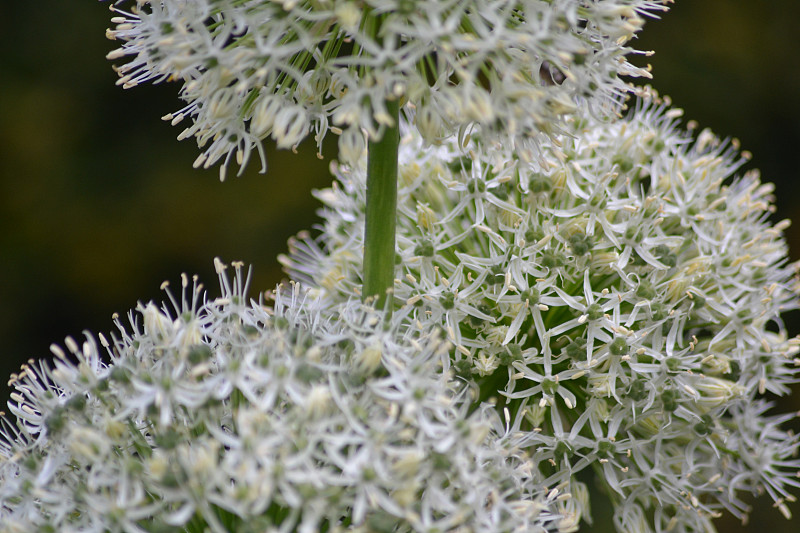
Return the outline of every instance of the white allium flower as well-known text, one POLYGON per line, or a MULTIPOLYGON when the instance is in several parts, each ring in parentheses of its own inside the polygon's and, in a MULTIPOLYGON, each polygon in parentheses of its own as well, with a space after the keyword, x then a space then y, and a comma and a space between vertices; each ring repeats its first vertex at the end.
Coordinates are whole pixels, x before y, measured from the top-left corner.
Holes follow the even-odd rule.
POLYGON ((568 484, 544 486, 540 475, 507 436, 493 432, 500 425, 493 409, 474 409, 469 390, 451 374, 447 341, 433 334, 397 330, 406 319, 398 312, 394 324, 384 325, 383 317, 353 301, 332 310, 314 303, 296 284, 277 293, 272 308, 246 298, 247 282, 238 263, 231 279, 218 261, 222 296, 208 301, 197 284, 183 277, 182 298, 170 306, 141 305, 111 342, 88 334, 81 344, 68 337, 65 351, 54 344, 55 363, 33 362, 12 379, 15 390, 8 407, 15 418, 0 418, 0 532, 59 531, 134 532, 176 530, 193 532, 336 531, 556 531, 570 516, 568 484))
MULTIPOLYGON (((783 395, 798 378, 798 338, 788 339, 780 314, 798 307, 797 264, 789 264, 783 234, 788 222, 770 223, 772 184, 762 184, 756 172, 733 176, 743 160, 734 147, 704 130, 695 141, 676 127, 680 111, 661 104, 640 104, 629 117, 609 124, 592 118, 572 119, 570 134, 541 144, 541 157, 527 162, 505 146, 467 145, 468 156, 454 140, 430 151, 412 129, 401 145, 395 307, 416 329, 443 330, 450 343, 453 368, 462 379, 472 383, 482 400, 496 397, 509 414, 508 434, 524 449, 547 485, 569 482, 578 471, 591 467, 613 495, 618 531, 710 531, 712 519, 725 509, 742 518, 748 510, 741 493, 766 491, 786 514, 790 488, 799 486, 798 438, 780 427, 790 417, 768 415, 764 393, 783 395)), ((363 166, 335 166, 338 183, 317 195, 324 202, 322 234, 312 240, 307 234, 290 242, 290 254, 281 258, 292 277, 314 286, 327 301, 339 302, 360 291, 360 251, 365 199, 363 166)))
POLYGON ((428 143, 437 143, 453 132, 467 133, 472 125, 513 137, 519 151, 533 152, 541 139, 559 129, 564 117, 580 109, 605 116, 618 109, 618 96, 631 90, 618 76, 649 76, 648 69, 633 66, 625 56, 636 51, 626 45, 642 26, 644 18, 665 10, 670 0, 525 0, 521 1, 471 0, 119 0, 112 6, 114 27, 106 35, 123 43, 108 55, 112 59, 128 58, 128 62, 117 68, 123 88, 147 82, 176 81, 182 83, 181 96, 187 106, 163 117, 175 124, 187 119, 190 123, 178 138, 195 137, 203 151, 194 164, 207 168, 222 159, 221 173, 233 158, 242 167, 256 150, 264 164, 263 139, 272 138, 281 147, 293 147, 310 133, 319 147, 328 131, 338 134, 343 156, 356 159, 365 132, 371 139, 380 138, 385 127, 394 125, 384 103, 398 99, 406 118, 413 121, 428 143))

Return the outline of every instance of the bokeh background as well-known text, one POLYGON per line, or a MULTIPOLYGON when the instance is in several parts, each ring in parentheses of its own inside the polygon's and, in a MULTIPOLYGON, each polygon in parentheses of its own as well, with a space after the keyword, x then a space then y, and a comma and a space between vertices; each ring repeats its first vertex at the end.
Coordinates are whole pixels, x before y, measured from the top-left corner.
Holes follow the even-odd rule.
MULTIPOLYGON (((115 85, 116 77, 104 55, 115 46, 103 37, 110 15, 106 3, 86 0, 38 1, 4 2, 0 24, 0 376, 7 376, 29 358, 48 357, 48 346, 70 335, 80 338, 82 331, 109 332, 112 312, 124 313, 139 301, 161 300, 160 282, 170 279, 177 288, 180 273, 199 274, 213 293, 216 281, 212 263, 214 256, 254 264, 253 288, 266 291, 283 277, 276 260, 289 236, 316 223, 316 203, 309 191, 329 185, 328 162, 335 157, 334 144, 325 149, 325 160, 318 160, 311 145, 297 153, 269 152, 269 172, 263 177, 255 164, 243 175, 220 184, 216 170, 196 171, 190 167, 197 154, 193 141, 176 142, 179 131, 158 118, 180 107, 176 85, 145 86, 125 91, 115 85)), ((755 156, 745 168, 760 168, 765 180, 777 183, 777 219, 794 218, 799 224, 787 230, 794 260, 800 258, 800 71, 800 3, 796 0, 679 0, 670 13, 646 25, 636 47, 657 52, 655 56, 638 60, 654 66, 654 86, 686 111, 686 116, 724 136, 734 136, 755 156)), ((769 505, 759 506, 746 527, 733 519, 719 522, 721 532, 797 531, 797 522, 787 522, 769 505)), ((596 504, 597 525, 591 531, 607 531, 607 514, 596 504)), ((782 402, 782 410, 800 409, 800 387, 793 398, 782 402)), ((800 334, 800 323, 796 312, 788 317, 792 334, 800 334)), ((5 403, 9 390, 0 382, 0 406, 5 403)), ((800 504, 791 507, 800 516, 800 504)))

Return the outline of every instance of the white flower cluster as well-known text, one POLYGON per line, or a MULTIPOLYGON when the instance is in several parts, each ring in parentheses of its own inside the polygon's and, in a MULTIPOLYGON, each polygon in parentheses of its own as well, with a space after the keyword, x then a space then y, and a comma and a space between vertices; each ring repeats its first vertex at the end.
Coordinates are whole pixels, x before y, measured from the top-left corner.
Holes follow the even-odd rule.
POLYGON ((470 393, 449 369, 448 343, 434 335, 401 334, 356 301, 340 307, 336 319, 305 296, 296 284, 276 295, 272 308, 246 299, 246 281, 238 264, 231 279, 217 262, 223 296, 206 302, 199 285, 184 278, 181 302, 170 296, 175 311, 149 303, 130 314, 131 330, 121 326, 112 342, 87 335, 82 345, 68 337, 67 352, 54 345, 55 364, 30 363, 14 379, 15 392, 9 405, 15 419, 0 418, 0 532, 58 531, 135 532, 177 530, 193 532, 442 531, 549 531, 577 521, 576 507, 563 485, 544 487, 526 456, 512 447, 509 439, 493 433, 495 411, 472 408, 470 393))
MULTIPOLYGON (((790 487, 800 486, 797 437, 779 427, 795 415, 769 416, 765 393, 785 395, 798 375, 798 338, 788 339, 779 314, 798 307, 797 264, 789 264, 783 233, 789 222, 770 223, 772 185, 761 183, 756 173, 732 176, 742 162, 735 145, 722 142, 706 130, 694 140, 675 126, 681 111, 663 104, 642 104, 627 118, 610 124, 592 119, 572 121, 572 134, 542 145, 539 159, 526 162, 507 148, 468 145, 466 154, 454 141, 431 151, 413 130, 401 143, 395 305, 397 312, 409 315, 409 329, 440 330, 453 345, 450 356, 457 375, 474 386, 481 400, 494 401, 509 413, 508 434, 529 456, 547 485, 565 483, 590 466, 609 490, 615 505, 615 522, 620 532, 713 531, 712 519, 725 509, 743 518, 749 510, 740 495, 766 491, 787 516, 790 487)), ((322 233, 315 239, 306 234, 290 243, 291 255, 280 258, 292 276, 312 286, 327 301, 340 301, 359 291, 365 191, 363 166, 338 166, 335 187, 317 193, 325 205, 322 233)))
POLYGON ((195 137, 203 151, 194 164, 207 168, 222 159, 221 177, 232 158, 242 167, 256 150, 264 164, 262 140, 272 137, 280 148, 294 147, 311 132, 319 147, 328 130, 339 135, 340 157, 356 162, 365 146, 364 131, 373 140, 395 122, 386 110, 386 101, 397 100, 428 142, 436 143, 455 131, 465 132, 474 124, 514 139, 518 149, 534 153, 540 139, 558 130, 564 118, 586 103, 582 110, 607 115, 618 109, 619 96, 631 90, 618 76, 649 76, 649 70, 631 65, 624 56, 636 51, 625 45, 643 25, 643 17, 665 10, 665 0, 288 0, 118 0, 113 7, 115 28, 108 31, 108 37, 122 41, 122 46, 109 54, 110 59, 129 58, 118 70, 122 87, 132 87, 144 82, 180 81, 185 108, 164 117, 176 124, 187 118, 192 122, 178 138, 195 137), (115 6, 132 3, 127 11, 115 6))

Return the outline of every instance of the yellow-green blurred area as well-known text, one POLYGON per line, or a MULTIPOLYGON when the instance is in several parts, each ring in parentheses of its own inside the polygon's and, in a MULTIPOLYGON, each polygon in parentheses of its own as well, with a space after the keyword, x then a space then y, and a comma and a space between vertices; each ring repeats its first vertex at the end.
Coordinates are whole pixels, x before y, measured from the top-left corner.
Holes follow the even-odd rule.
MULTIPOLYGON (((297 153, 269 151, 267 175, 259 175, 257 161, 239 179, 232 168, 226 183, 219 183, 217 170, 195 171, 191 165, 198 153, 193 141, 175 141, 181 131, 158 118, 181 107, 176 83, 121 90, 105 54, 116 46, 103 37, 111 16, 105 3, 88 0, 4 2, 0 33, 0 356, 0 374, 7 376, 29 358, 48 357, 48 346, 70 334, 78 339, 83 331, 112 332, 111 314, 124 313, 139 301, 162 300, 161 282, 168 279, 177 290, 181 273, 198 274, 215 295, 214 256, 254 265, 253 290, 268 290, 283 277, 276 260, 289 236, 316 223, 316 203, 309 191, 329 185, 328 164, 335 153, 332 142, 324 160, 317 159, 313 145, 297 153)), ((735 136, 755 157, 745 168, 761 168, 764 180, 777 183, 777 220, 789 217, 799 222, 787 231, 793 258, 800 258, 800 30, 800 0, 681 0, 659 21, 649 21, 635 46, 658 53, 634 60, 639 64, 653 63, 654 86, 686 111, 685 116, 723 136, 735 136)), ((777 511, 762 504, 746 527, 730 520, 719 523, 720 531, 798 531, 798 522, 786 522, 777 511)), ((796 312, 788 321, 791 334, 800 333, 796 312)), ((782 410, 800 409, 798 397, 782 404, 782 410)), ((595 504, 595 512, 603 518, 603 505, 595 504)), ((607 532, 606 524, 587 529, 607 532)), ((800 516, 800 504, 790 506, 800 516)), ((9 393, 0 386, 3 399, 9 393)))

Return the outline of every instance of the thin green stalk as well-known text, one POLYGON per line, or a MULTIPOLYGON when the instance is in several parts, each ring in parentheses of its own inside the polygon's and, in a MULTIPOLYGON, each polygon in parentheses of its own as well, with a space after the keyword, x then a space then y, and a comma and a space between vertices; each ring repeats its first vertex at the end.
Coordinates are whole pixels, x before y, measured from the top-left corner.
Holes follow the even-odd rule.
POLYGON ((362 298, 366 301, 371 298, 376 298, 376 307, 381 308, 385 307, 387 291, 392 289, 394 277, 395 257, 395 236, 397 204, 397 185, 399 132, 398 128, 399 108, 397 101, 386 101, 386 108, 394 121, 394 125, 385 129, 382 138, 377 141, 370 140, 368 145, 367 192, 365 231, 365 244, 363 268, 364 280, 362 298))

